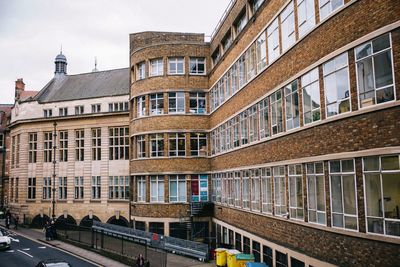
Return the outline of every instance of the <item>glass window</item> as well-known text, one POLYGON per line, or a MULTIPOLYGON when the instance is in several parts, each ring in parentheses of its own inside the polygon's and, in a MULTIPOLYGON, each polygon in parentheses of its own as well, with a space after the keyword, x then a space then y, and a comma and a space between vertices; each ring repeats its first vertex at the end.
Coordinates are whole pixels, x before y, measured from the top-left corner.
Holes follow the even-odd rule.
POLYGON ((288 165, 289 187, 289 206, 290 218, 295 219, 304 220, 303 209, 303 194, 302 171, 302 167, 301 163, 296 165, 288 165))
POLYGON ((234 171, 234 186, 235 190, 234 191, 234 205, 237 207, 241 207, 241 179, 240 172, 236 171, 235 173, 234 171))
POLYGON ((250 207, 250 171, 246 170, 247 171, 243 171, 242 184, 242 207, 245 209, 249 209, 250 207))
POLYGON ((137 184, 137 201, 140 202, 146 202, 146 180, 145 176, 136 176, 137 184))
POLYGON ((332 226, 335 227, 353 230, 358 230, 357 204, 356 195, 356 186, 354 164, 354 160, 350 159, 351 160, 343 160, 331 161, 329 162, 330 170, 330 183, 332 222, 332 226))
POLYGON ((150 194, 151 194, 150 198, 150 202, 164 202, 164 176, 160 175, 156 175, 154 176, 150 176, 150 194))
POLYGON ((286 185, 285 172, 285 168, 284 166, 280 166, 278 167, 274 167, 273 170, 274 188, 275 204, 274 202, 275 210, 275 215, 280 215, 282 216, 287 214, 286 193, 286 185))
POLYGON ((163 60, 162 58, 157 58, 159 59, 154 59, 150 61, 150 76, 154 77, 155 76, 162 76, 164 71, 163 60))
POLYGON ((256 74, 257 70, 256 51, 256 43, 254 43, 247 49, 246 54, 246 65, 247 81, 251 80, 256 74))
POLYGON ((172 157, 180 156, 184 156, 186 155, 185 148, 186 141, 185 138, 185 134, 183 133, 172 133, 174 134, 169 134, 169 156, 172 157))
POLYGON ((168 72, 170 75, 179 74, 184 74, 184 58, 182 57, 174 57, 172 58, 168 58, 168 68, 169 66, 168 72))
POLYGON ((247 81, 246 68, 246 53, 245 53, 239 58, 238 62, 239 78, 239 88, 241 88, 245 85, 247 81))
POLYGON ((297 3, 298 24, 299 38, 300 38, 310 31, 315 25, 315 11, 314 0, 298 0, 297 3))
MULTIPOLYGON (((29 163, 36 163, 37 159, 37 133, 29 133, 29 163)), ((0 143, 4 135, 2 134, 0 134, 0 143)), ((62 153, 60 150, 60 154, 62 154, 62 153)), ((60 138, 61 140, 61 135, 60 138)), ((1 145, 0 147, 1 149, 1 145)), ((61 150, 61 146, 60 149, 61 150)))
POLYGON ((92 104, 91 107, 92 113, 100 113, 101 111, 101 104, 92 104))
POLYGON ((130 193, 129 195, 130 189, 129 185, 130 177, 128 176, 110 176, 109 179, 109 198, 112 199, 129 199, 130 193))
POLYGON ((191 156, 207 156, 207 137, 206 133, 190 133, 190 146, 191 156))
POLYGON ((297 128, 300 126, 299 102, 299 101, 297 81, 296 79, 295 81, 284 87, 285 92, 285 96, 286 118, 286 129, 288 130, 292 129, 297 128))
POLYGON ((137 64, 137 71, 136 75, 137 73, 136 79, 139 80, 144 79, 145 77, 145 62, 140 62, 142 63, 137 64))
POLYGON ((372 105, 394 100, 395 96, 393 73, 393 67, 390 34, 386 34, 372 40, 355 48, 357 76, 357 82, 360 104, 360 108, 372 105))
MULTIPOLYGON (((45 177, 43 178, 43 182, 42 193, 43 199, 51 199, 52 195, 52 181, 51 177, 45 177)), ((18 179, 17 177, 16 179, 18 179)))
POLYGON ((140 117, 145 116, 146 114, 146 107, 145 96, 141 96, 137 97, 137 116, 140 117))
POLYGON ((195 114, 205 114, 206 112, 206 98, 205 93, 199 92, 195 93, 190 93, 190 113, 195 114))
POLYGON ((257 73, 258 73, 263 69, 265 68, 267 64, 266 57, 267 50, 266 47, 266 34, 264 31, 258 38, 256 42, 256 51, 257 73))
POLYGON ((365 191, 366 212, 367 226, 367 232, 371 233, 400 237, 400 214, 399 210, 400 204, 400 162, 399 155, 389 155, 387 156, 363 158, 363 168, 365 191))
POLYGON ((136 136, 136 144, 137 154, 137 158, 145 158, 146 156, 146 143, 145 136, 143 135, 140 135, 136 136))
POLYGON ((263 245, 263 263, 265 263, 268 265, 266 266, 270 266, 272 267, 273 265, 273 251, 270 247, 263 245))
POLYGON ((291 267, 305 267, 305 263, 302 261, 298 260, 295 258, 291 257, 291 267))
POLYGON ((287 267, 288 265, 288 258, 287 254, 285 254, 276 250, 275 251, 275 255, 276 257, 275 262, 275 266, 278 267, 287 267))
POLYGON ((260 211, 260 170, 258 169, 253 169, 255 170, 251 170, 251 209, 255 211, 260 211))
POLYGON ((320 120, 320 100, 319 81, 319 77, 318 68, 316 68, 301 77, 302 92, 303 98, 303 106, 304 124, 315 122, 320 120))
POLYGON ((275 92, 270 96, 271 104, 271 120, 272 134, 274 135, 279 133, 283 131, 283 125, 282 104, 282 91, 280 88, 279 90, 275 92))
POLYGON ((240 35, 239 34, 243 29, 246 25, 248 21, 247 18, 246 12, 244 10, 235 24, 236 30, 236 35, 240 35))
POLYGON ((186 179, 185 175, 170 175, 169 178, 169 201, 172 202, 186 202, 187 199, 186 194, 186 179))
POLYGON ((151 145, 150 150, 151 148, 150 155, 152 157, 160 157, 164 156, 164 138, 163 134, 151 134, 150 137, 150 143, 151 145))
POLYGON ((185 113, 185 93, 183 92, 171 92, 173 93, 168 93, 168 99, 169 105, 168 112, 171 113, 185 113))
POLYGON ((45 118, 48 117, 52 117, 52 109, 44 109, 43 112, 44 112, 44 116, 45 118))
POLYGON ((100 199, 101 197, 101 177, 99 176, 92 176, 92 199, 100 199))
POLYGON ((255 105, 248 109, 249 133, 249 141, 252 142, 257 141, 258 139, 258 132, 259 134, 258 125, 259 125, 258 122, 257 105, 255 105))
POLYGON ((260 135, 260 139, 271 136, 270 135, 269 116, 269 110, 268 97, 266 97, 266 98, 259 102, 259 119, 260 135))
POLYGON ((279 37, 278 22, 278 18, 276 18, 270 25, 267 29, 268 49, 268 60, 270 64, 280 55, 279 42, 279 37))
POLYGON ((203 57, 199 57, 201 58, 190 58, 190 63, 189 61, 190 69, 190 74, 197 74, 201 75, 206 73, 205 64, 205 58, 203 57))
POLYGON ((308 196, 308 222, 326 225, 326 218, 325 195, 324 167, 322 161, 317 163, 310 163, 306 165, 307 192, 308 196))
POLYGON ((319 0, 320 18, 321 21, 325 19, 327 17, 334 11, 340 7, 343 6, 344 2, 343 0, 319 0))
POLYGON ((36 178, 32 177, 28 178, 28 194, 27 198, 30 199, 36 199, 36 178))
POLYGON ((63 108, 59 108, 59 116, 67 116, 68 114, 68 108, 66 107, 61 107, 63 108))
POLYGON ((59 193, 58 195, 59 199, 67 199, 67 177, 59 177, 59 184, 58 193, 59 193))
POLYGON ((241 141, 241 145, 247 144, 249 140, 249 123, 248 114, 248 110, 246 110, 241 113, 240 114, 240 129, 241 141))
POLYGON ((93 129, 92 130, 92 160, 101 160, 101 128, 95 128, 93 129))
POLYGON ((261 252, 260 243, 253 240, 252 243, 252 254, 254 255, 255 261, 256 262, 260 262, 261 258, 261 252))
POLYGON ((272 186, 271 169, 269 168, 263 168, 261 171, 261 183, 262 203, 262 212, 269 214, 272 214, 272 186))
POLYGON ((82 105, 78 106, 75 106, 75 115, 80 115, 84 113, 84 106, 82 105))
POLYGON ((129 158, 129 127, 112 127, 114 128, 109 128, 109 160, 128 160, 129 158))
POLYGON ((84 130, 82 129, 78 130, 75 130, 75 160, 78 161, 84 161, 84 138, 85 140, 84 134, 84 130))
POLYGON ((159 94, 150 94, 150 114, 153 115, 163 114, 164 112, 164 105, 163 94, 161 93, 157 93, 159 94))
POLYGON ((84 197, 84 177, 75 177, 74 186, 74 199, 83 199, 84 197))
POLYGON ((324 85, 325 92, 326 110, 327 117, 333 116, 339 114, 351 111, 350 96, 349 74, 347 53, 344 53, 331 60, 327 62, 323 65, 324 85))
POLYGON ((284 51, 294 44, 295 40, 295 33, 294 12, 294 7, 293 2, 292 0, 282 12, 281 11, 280 18, 281 22, 282 44, 282 50, 284 51))
MULTIPOLYGON (((53 161, 52 157, 53 145, 53 133, 51 132, 44 132, 44 162, 51 162, 53 161)), ((15 151, 15 149, 12 149, 12 151, 15 151)), ((14 158, 13 156, 12 159, 14 158)))

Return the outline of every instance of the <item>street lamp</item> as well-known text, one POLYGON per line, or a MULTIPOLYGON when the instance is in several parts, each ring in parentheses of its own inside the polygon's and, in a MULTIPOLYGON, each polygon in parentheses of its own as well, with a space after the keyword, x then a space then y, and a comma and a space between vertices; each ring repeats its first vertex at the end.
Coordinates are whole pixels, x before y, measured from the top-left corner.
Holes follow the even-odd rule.
POLYGON ((56 140, 57 134, 56 130, 57 124, 55 121, 53 124, 54 128, 53 135, 53 174, 52 195, 52 218, 54 222, 55 220, 55 203, 56 205, 55 197, 56 187, 55 189, 56 171, 56 140))

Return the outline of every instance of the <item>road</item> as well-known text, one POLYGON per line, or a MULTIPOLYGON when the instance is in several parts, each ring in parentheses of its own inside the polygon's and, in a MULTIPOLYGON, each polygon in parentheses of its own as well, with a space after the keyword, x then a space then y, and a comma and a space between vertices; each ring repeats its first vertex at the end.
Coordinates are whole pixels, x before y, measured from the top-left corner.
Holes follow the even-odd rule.
POLYGON ((10 250, 0 251, 0 267, 34 267, 40 261, 46 259, 60 259, 64 260, 68 262, 75 267, 90 267, 99 266, 90 263, 74 256, 64 252, 42 243, 29 239, 17 234, 10 232, 10 236, 12 239, 11 246, 10 250))

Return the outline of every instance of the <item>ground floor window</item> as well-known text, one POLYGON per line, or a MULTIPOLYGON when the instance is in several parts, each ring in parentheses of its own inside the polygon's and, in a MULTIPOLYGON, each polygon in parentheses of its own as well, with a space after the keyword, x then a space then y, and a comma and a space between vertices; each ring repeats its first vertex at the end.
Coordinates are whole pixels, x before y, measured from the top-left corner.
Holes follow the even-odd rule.
POLYGON ((252 254, 253 254, 255 258, 255 262, 260 262, 261 258, 260 251, 260 243, 255 241, 252 241, 252 254))
POLYGON ((149 232, 154 233, 161 234, 159 235, 164 235, 164 223, 160 222, 150 222, 149 225, 149 232))
POLYGON ((276 259, 275 264, 276 262, 276 267, 287 267, 288 265, 288 259, 287 254, 281 253, 283 252, 275 251, 276 259))
POLYGON ((250 254, 251 250, 250 252, 250 239, 247 237, 243 236, 243 253, 248 254, 250 254))
POLYGON ((273 265, 273 251, 270 247, 266 246, 263 246, 263 262, 267 264, 267 265, 272 267, 273 265))
POLYGON ((291 267, 305 267, 305 263, 292 257, 291 258, 291 267))
POLYGON ((235 234, 235 249, 239 250, 240 252, 242 249, 242 236, 240 234, 236 233, 235 234))

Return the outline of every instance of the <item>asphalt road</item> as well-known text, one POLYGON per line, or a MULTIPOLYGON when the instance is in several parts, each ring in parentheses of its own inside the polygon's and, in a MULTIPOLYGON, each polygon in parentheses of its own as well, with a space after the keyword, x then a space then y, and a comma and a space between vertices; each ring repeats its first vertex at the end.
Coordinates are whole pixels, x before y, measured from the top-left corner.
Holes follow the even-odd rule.
POLYGON ((10 237, 12 238, 11 248, 7 250, 0 251, 0 267, 35 267, 38 262, 42 260, 49 259, 59 259, 64 260, 68 262, 74 267, 93 267, 98 265, 92 264, 81 259, 59 250, 52 247, 36 241, 31 240, 17 234, 11 233, 10 237))

